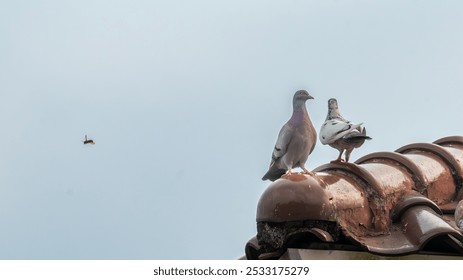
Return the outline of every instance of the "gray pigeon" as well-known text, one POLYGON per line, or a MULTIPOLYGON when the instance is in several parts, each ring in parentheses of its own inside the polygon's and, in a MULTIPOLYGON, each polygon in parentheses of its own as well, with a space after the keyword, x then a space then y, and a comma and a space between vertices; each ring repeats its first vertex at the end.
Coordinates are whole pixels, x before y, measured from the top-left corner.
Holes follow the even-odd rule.
POLYGON ((344 151, 346 151, 345 156, 345 162, 348 162, 350 155, 354 148, 358 148, 363 145, 365 140, 369 140, 372 138, 366 135, 366 129, 362 127, 362 123, 358 124, 355 124, 343 118, 339 111, 337 100, 333 98, 328 100, 328 113, 325 121, 320 130, 320 141, 325 145, 329 145, 339 151, 340 153, 337 159, 332 162, 342 162, 341 158, 344 151))
POLYGON ((455 221, 456 224, 458 228, 463 229, 463 200, 460 200, 456 207, 454 215, 455 221))
POLYGON ((306 101, 313 98, 306 90, 299 90, 294 94, 293 101, 293 112, 291 117, 281 129, 279 133, 277 141, 272 154, 272 157, 268 172, 263 176, 262 180, 268 180, 275 181, 285 174, 290 175, 292 172, 292 168, 300 167, 305 174, 313 174, 305 168, 305 164, 309 156, 315 147, 317 135, 316 131, 309 117, 305 104, 306 101))

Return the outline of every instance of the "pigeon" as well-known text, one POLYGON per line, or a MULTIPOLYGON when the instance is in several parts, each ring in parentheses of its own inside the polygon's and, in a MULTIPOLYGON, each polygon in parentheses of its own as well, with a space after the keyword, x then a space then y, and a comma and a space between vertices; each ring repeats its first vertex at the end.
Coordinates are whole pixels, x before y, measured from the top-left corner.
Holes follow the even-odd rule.
POLYGON ((83 141, 84 145, 87 144, 92 144, 92 145, 96 143, 91 139, 89 139, 88 140, 87 135, 85 135, 85 140, 83 141))
POLYGON ((349 162, 350 155, 354 148, 359 148, 367 140, 373 139, 366 135, 366 129, 361 125, 364 123, 355 124, 343 118, 339 112, 337 100, 333 98, 328 100, 328 113, 326 119, 321 128, 319 138, 322 144, 331 146, 340 152, 338 158, 331 162, 342 162, 342 155, 345 150, 345 162, 349 162))
POLYGON ((456 207, 454 215, 455 221, 456 224, 459 229, 463 229, 463 200, 460 200, 456 207))
POLYGON ((314 98, 305 90, 299 90, 294 94, 293 101, 293 112, 291 118, 284 124, 279 133, 277 141, 273 151, 271 160, 268 172, 263 176, 262 180, 269 180, 274 181, 278 179, 283 175, 292 175, 292 168, 300 167, 304 174, 313 174, 305 168, 305 164, 309 156, 314 149, 316 143, 317 135, 316 131, 309 117, 305 104, 307 100, 314 98))

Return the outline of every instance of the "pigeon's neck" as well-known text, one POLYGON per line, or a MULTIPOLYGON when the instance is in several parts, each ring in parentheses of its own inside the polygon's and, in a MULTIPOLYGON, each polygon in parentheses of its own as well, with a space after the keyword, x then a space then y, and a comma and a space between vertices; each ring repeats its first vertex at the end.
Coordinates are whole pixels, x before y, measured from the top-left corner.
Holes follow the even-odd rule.
POLYGON ((295 106, 293 110, 293 113, 289 121, 290 125, 294 125, 292 126, 298 125, 305 121, 309 120, 309 118, 307 110, 304 104, 301 106, 295 106))
POLYGON ((344 120, 340 113, 338 108, 330 108, 327 115, 326 120, 339 119, 344 120))

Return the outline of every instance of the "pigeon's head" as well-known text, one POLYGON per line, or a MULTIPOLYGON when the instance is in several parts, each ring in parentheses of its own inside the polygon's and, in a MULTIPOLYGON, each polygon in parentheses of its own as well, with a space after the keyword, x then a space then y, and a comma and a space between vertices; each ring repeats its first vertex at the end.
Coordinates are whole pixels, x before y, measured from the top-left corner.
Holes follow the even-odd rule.
POLYGON ((311 99, 315 99, 305 90, 299 90, 294 94, 293 101, 294 104, 302 105, 304 104, 306 100, 311 99))
POLYGON ((334 98, 332 98, 328 100, 328 112, 326 120, 336 119, 340 119, 343 120, 343 119, 339 111, 337 100, 334 98))
POLYGON ((330 110, 337 109, 338 109, 338 104, 336 99, 334 98, 332 98, 328 100, 328 107, 330 110))

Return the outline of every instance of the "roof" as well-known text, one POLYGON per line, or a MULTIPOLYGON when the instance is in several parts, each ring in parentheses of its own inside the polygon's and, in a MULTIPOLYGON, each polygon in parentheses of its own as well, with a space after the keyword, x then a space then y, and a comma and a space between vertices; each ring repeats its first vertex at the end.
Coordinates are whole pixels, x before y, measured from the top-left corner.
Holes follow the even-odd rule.
MULTIPOLYGON (((432 143, 417 143, 405 146, 393 152, 381 152, 369 154, 352 163, 329 163, 316 168, 314 176, 296 173, 271 183, 262 195, 258 203, 256 216, 257 228, 257 235, 248 242, 245 249, 247 259, 288 259, 316 256, 315 251, 362 252, 373 256, 394 257, 425 255, 463 258, 463 232, 456 224, 454 215, 461 217, 462 210, 455 211, 457 204, 463 197, 463 136, 452 136, 440 139, 432 143)), ((340 254, 330 255, 335 258, 342 258, 340 254)))

